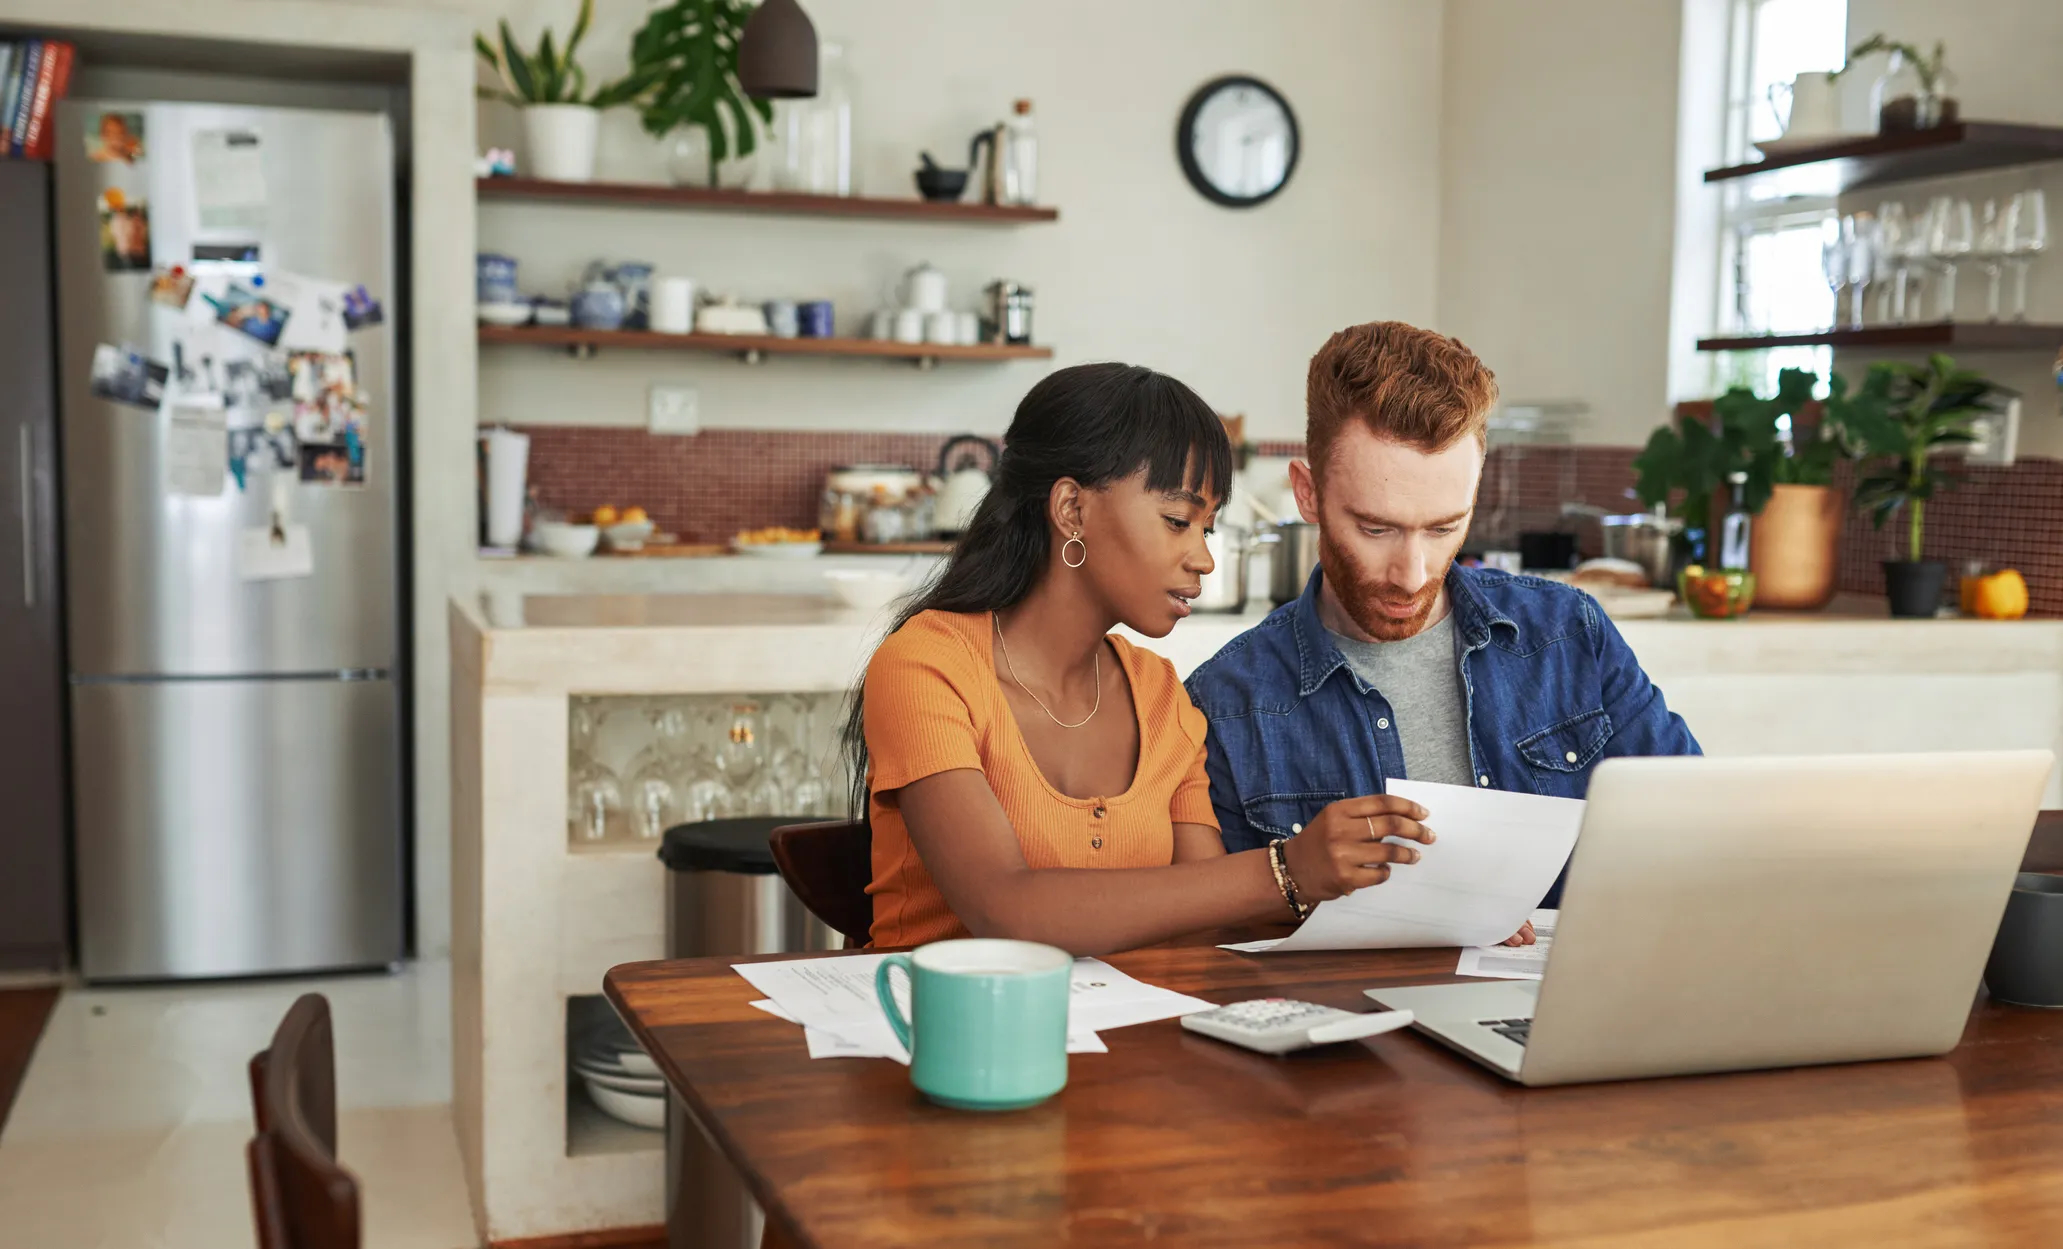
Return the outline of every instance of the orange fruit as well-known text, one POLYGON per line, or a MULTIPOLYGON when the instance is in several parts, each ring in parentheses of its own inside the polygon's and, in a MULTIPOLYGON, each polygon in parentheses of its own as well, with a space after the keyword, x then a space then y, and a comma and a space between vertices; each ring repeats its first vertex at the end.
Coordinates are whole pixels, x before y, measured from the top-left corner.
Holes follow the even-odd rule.
POLYGON ((2024 617, 2029 607, 2029 593, 2025 580, 2018 571, 2008 569, 1978 579, 1972 599, 1975 615, 1985 619, 2012 620, 2024 617))
POLYGON ((603 505, 595 509, 592 515, 592 523, 598 526, 607 527, 619 523, 619 516, 618 509, 612 505, 603 505))
POLYGON ((638 524, 648 522, 649 518, 647 511, 640 506, 633 506, 622 510, 619 523, 628 524, 638 524))

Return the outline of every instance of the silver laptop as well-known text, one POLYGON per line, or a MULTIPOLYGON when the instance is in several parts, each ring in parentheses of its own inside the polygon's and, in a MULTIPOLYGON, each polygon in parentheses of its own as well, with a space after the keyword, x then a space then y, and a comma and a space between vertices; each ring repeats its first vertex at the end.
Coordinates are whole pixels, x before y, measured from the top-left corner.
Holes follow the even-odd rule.
POLYGON ((1612 759, 1595 770, 1544 979, 1371 989, 1366 994, 1386 1008, 1412 1010, 1421 1031, 1521 1084, 1544 1085, 1934 1055, 1958 1044, 2054 761, 2049 750, 1814 757, 1612 759))

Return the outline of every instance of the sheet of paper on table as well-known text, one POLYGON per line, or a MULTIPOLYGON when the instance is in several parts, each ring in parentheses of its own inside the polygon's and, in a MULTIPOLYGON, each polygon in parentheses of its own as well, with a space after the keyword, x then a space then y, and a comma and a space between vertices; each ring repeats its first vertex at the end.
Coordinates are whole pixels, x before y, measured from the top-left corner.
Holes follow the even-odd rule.
POLYGON ((1538 980, 1542 978, 1548 959, 1558 918, 1558 909, 1541 908, 1534 911, 1530 918, 1536 937, 1535 945, 1512 947, 1497 945, 1469 947, 1461 951, 1456 974, 1475 977, 1538 980))
MULTIPOLYGON (((881 1011, 874 989, 876 971, 885 954, 859 954, 840 957, 739 964, 733 968, 779 1009, 759 1008, 803 1025, 812 1057, 880 1056, 906 1063, 910 1060, 881 1011)), ((1212 1008, 1215 1004, 1143 983, 1098 959, 1077 959, 1073 968, 1069 1026, 1069 1053, 1107 1052, 1098 1031, 1159 1020, 1212 1008)), ((908 1010, 905 982, 898 978, 893 987, 903 1007, 908 1010)))
POLYGON ((1385 789, 1428 809, 1427 825, 1437 836, 1416 864, 1396 865, 1385 883, 1319 905, 1297 930, 1286 938, 1227 945, 1223 948, 1246 952, 1490 945, 1515 933, 1549 890, 1573 849, 1585 806, 1581 800, 1391 779, 1385 789))

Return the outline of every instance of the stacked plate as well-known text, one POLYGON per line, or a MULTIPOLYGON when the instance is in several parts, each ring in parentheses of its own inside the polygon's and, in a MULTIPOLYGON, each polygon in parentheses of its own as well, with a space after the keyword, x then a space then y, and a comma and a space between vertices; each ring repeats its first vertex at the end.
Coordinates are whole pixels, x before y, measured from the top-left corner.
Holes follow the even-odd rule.
POLYGON ((606 1009, 592 1014, 577 1034, 571 1050, 570 1066, 596 1106, 611 1117, 639 1127, 657 1129, 664 1128, 667 1086, 655 1062, 641 1049, 617 1017, 606 1009))

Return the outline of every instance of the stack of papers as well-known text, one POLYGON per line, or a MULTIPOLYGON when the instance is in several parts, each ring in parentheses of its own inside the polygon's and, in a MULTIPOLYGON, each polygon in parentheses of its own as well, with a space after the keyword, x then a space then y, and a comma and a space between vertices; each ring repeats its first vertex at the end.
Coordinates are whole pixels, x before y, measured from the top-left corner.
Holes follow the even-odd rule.
POLYGON ((1549 890, 1573 850, 1585 806, 1581 800, 1391 779, 1386 791, 1427 808, 1426 824, 1436 835, 1435 843, 1421 848, 1419 863, 1395 865, 1386 882, 1319 905, 1290 937, 1228 945, 1223 948, 1247 952, 1489 945, 1513 935, 1549 890))
POLYGON ((1531 918, 1537 942, 1531 946, 1510 947, 1498 945, 1470 947, 1461 952, 1456 974, 1475 977, 1538 980, 1542 978, 1548 959, 1558 918, 1558 909, 1533 910, 1531 918))
MULTIPOLYGON (((738 964, 733 969, 768 998, 751 1004, 775 1017, 803 1025, 810 1058, 883 1057, 908 1065, 911 1056, 896 1037, 876 998, 875 977, 884 954, 857 954, 844 957, 738 964)), ((1172 1018, 1214 1008, 1215 1004, 1141 982, 1098 959, 1084 958, 1074 961, 1068 1035, 1069 1053, 1107 1053, 1099 1031, 1172 1018)), ((898 976, 892 983, 899 1004, 908 1012, 907 981, 898 976)))

